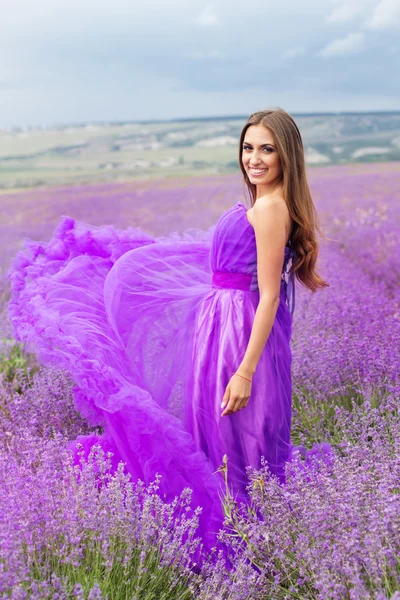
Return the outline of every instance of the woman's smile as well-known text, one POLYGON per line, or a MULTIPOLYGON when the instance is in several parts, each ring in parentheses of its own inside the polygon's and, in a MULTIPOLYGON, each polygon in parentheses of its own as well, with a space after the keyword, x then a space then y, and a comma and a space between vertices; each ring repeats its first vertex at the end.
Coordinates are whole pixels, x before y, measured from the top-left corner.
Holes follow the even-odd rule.
POLYGON ((257 197, 273 192, 281 182, 282 178, 282 168, 274 137, 270 129, 260 124, 250 126, 247 130, 242 143, 242 152, 241 157, 243 166, 250 182, 257 187, 257 197))
POLYGON ((257 168, 249 167, 250 174, 255 177, 258 177, 264 175, 268 170, 267 168, 263 169, 257 168))

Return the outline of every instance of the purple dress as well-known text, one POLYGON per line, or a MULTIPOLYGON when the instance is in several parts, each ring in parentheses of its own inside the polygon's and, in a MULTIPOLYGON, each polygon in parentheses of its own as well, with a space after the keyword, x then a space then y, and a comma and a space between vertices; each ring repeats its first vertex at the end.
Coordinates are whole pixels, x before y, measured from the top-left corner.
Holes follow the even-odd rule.
MULTIPOLYGON (((9 312, 16 336, 45 363, 68 369, 75 383, 74 399, 77 410, 94 425, 103 425, 104 434, 78 437, 87 451, 95 441, 114 452, 114 465, 122 458, 133 478, 150 482, 158 472, 162 476, 159 491, 166 500, 171 500, 187 486, 193 489, 193 506, 203 505, 200 529, 203 537, 212 536, 221 527, 222 511, 219 496, 223 476, 215 472, 227 454, 229 482, 234 493, 243 498, 247 482, 245 466, 261 467, 261 456, 265 457, 272 472, 284 482, 284 466, 293 449, 290 439, 291 415, 291 355, 290 342, 294 301, 294 276, 288 272, 294 253, 289 244, 285 249, 279 305, 273 327, 254 374, 249 405, 236 413, 220 418, 222 397, 232 373, 238 368, 246 350, 259 298, 255 233, 241 202, 226 211, 208 231, 189 229, 183 233, 154 238, 139 229, 119 230, 112 226, 93 227, 63 216, 50 243, 25 241, 25 249, 15 257, 9 276, 13 287, 9 312)), ((76 440, 69 445, 75 451, 76 440)))

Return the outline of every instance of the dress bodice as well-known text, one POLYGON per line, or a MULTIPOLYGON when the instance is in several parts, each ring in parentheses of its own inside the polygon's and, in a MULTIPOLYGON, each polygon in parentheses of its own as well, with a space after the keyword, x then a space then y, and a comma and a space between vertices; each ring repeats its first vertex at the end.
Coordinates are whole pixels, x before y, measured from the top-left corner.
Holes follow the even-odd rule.
MULTIPOLYGON (((257 253, 255 233, 254 229, 247 217, 247 208, 239 202, 224 212, 216 224, 211 246, 210 263, 212 272, 226 272, 251 275, 250 291, 258 291, 257 268, 257 253)), ((282 281, 287 284, 291 278, 292 287, 294 283, 294 277, 288 273, 293 259, 295 252, 289 243, 285 248, 284 260, 282 268, 282 281)))

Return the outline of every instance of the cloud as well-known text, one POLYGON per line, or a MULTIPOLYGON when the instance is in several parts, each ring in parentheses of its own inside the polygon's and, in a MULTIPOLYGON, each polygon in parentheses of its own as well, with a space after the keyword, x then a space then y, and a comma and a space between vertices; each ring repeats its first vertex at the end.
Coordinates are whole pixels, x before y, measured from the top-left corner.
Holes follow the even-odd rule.
POLYGON ((400 26, 400 4, 399 0, 380 0, 374 9, 370 17, 363 24, 366 29, 373 30, 385 29, 400 26))
POLYGON ((182 4, 180 0, 147 0, 143 3, 126 0, 55 0, 0 0, 0 124, 64 122, 70 120, 141 118, 184 116, 241 111, 246 113, 249 105, 260 107, 273 104, 313 110, 335 107, 334 98, 338 99, 340 109, 398 107, 400 86, 397 31, 386 29, 388 21, 396 22, 396 2, 386 0, 302 0, 301 5, 295 0, 264 1, 252 0, 251 11, 243 9, 243 3, 238 0, 196 0, 182 4))
POLYGON ((218 17, 216 13, 215 8, 213 4, 208 4, 203 10, 200 14, 197 19, 197 23, 202 26, 212 26, 218 23, 218 17))
POLYGON ((28 87, 25 82, 21 81, 1 81, 0 79, 0 91, 4 91, 17 90, 25 89, 28 87))
POLYGON ((345 37, 336 39, 328 44, 321 50, 316 55, 326 58, 334 56, 346 56, 350 54, 358 53, 365 49, 366 46, 364 33, 360 32, 356 32, 350 33, 345 37))
POLYGON ((400 4, 399 0, 354 0, 351 3, 347 2, 339 5, 325 18, 325 22, 329 23, 338 24, 345 23, 358 16, 363 19, 360 23, 361 27, 370 31, 393 28, 400 26, 400 4))
POLYGON ((343 4, 336 8, 326 17, 325 21, 328 23, 342 23, 346 22, 350 20, 355 16, 359 14, 361 10, 361 7, 354 3, 350 4, 343 4))
POLYGON ((284 51, 283 52, 281 56, 283 60, 287 60, 306 55, 306 50, 304 46, 297 46, 295 47, 291 47, 284 51))
POLYGON ((210 50, 212 51, 203 52, 199 51, 195 52, 185 52, 183 55, 184 57, 195 60, 220 59, 224 59, 228 56, 226 54, 216 50, 210 50))

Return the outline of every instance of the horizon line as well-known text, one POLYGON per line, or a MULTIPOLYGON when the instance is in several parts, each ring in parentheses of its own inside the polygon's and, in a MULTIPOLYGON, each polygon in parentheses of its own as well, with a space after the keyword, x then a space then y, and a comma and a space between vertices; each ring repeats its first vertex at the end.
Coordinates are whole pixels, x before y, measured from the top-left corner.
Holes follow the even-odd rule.
MULTIPOLYGON (((147 124, 183 122, 201 121, 234 120, 246 120, 250 115, 234 114, 236 115, 225 115, 184 117, 172 118, 131 120, 127 119, 119 120, 93 120, 72 122, 56 123, 49 125, 14 125, 6 127, 0 127, 0 131, 5 131, 33 129, 49 129, 71 127, 81 127, 89 125, 111 125, 116 126, 130 124, 147 124)), ((349 111, 302 112, 289 112, 294 117, 340 116, 375 115, 400 115, 400 110, 382 110, 360 111, 349 111)))

